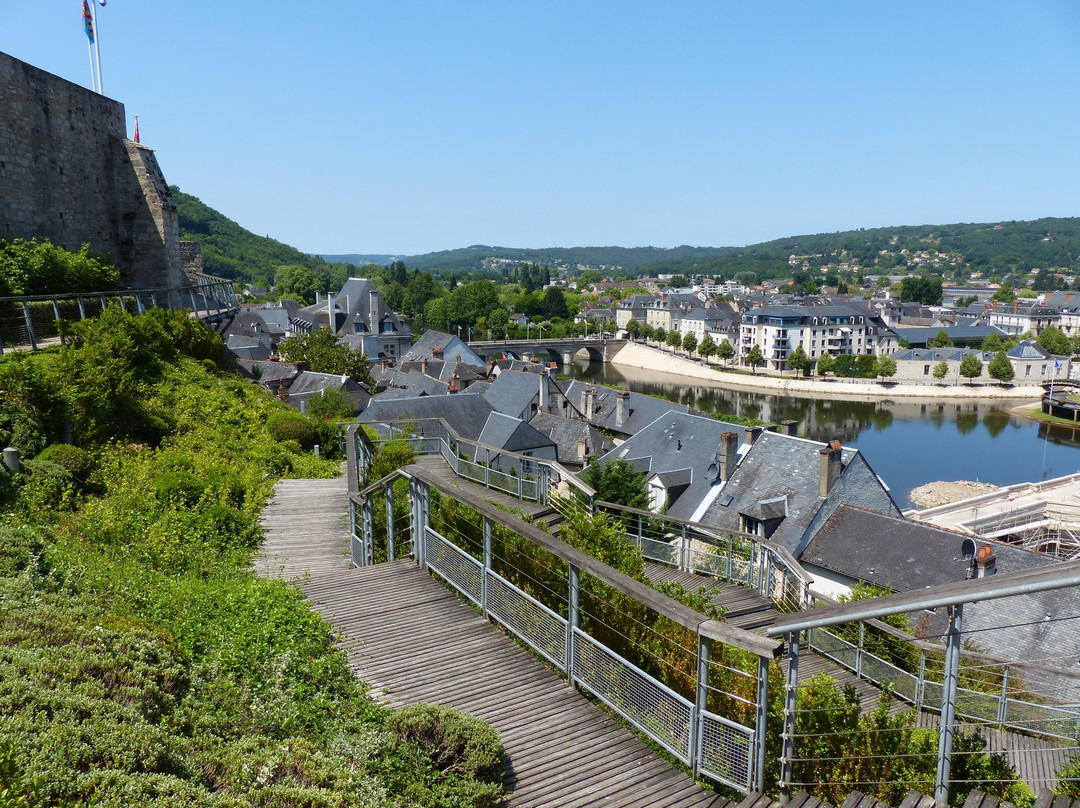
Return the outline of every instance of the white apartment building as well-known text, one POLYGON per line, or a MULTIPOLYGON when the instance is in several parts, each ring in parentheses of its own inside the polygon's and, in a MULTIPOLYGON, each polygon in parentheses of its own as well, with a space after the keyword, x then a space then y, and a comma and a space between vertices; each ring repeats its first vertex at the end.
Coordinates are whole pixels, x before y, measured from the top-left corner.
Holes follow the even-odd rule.
POLYGON ((879 343, 881 330, 867 314, 842 306, 765 306, 747 312, 742 319, 738 349, 741 362, 745 363, 745 358, 756 344, 766 360, 764 367, 777 372, 786 369, 788 354, 800 345, 811 360, 815 361, 825 353, 862 355, 892 352, 888 348, 895 349, 894 341, 886 340, 879 343))

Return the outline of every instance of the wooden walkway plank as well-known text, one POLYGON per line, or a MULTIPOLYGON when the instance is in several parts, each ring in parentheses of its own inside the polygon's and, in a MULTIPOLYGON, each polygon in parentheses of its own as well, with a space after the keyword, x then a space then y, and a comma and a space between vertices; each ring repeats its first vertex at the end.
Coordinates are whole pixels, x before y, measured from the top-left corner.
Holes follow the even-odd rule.
MULTIPOLYGON (((437 580, 407 559, 358 570, 350 566, 345 479, 329 481, 281 481, 263 515, 264 545, 255 566, 261 575, 294 581, 333 628, 354 672, 368 685, 370 696, 398 706, 426 701, 461 708, 489 721, 501 736, 507 752, 508 782, 515 787, 506 804, 514 808, 581 807, 599 805, 627 808, 666 806, 673 808, 723 808, 729 802, 709 792, 651 751, 643 742, 553 673, 437 580)), ((484 489, 483 499, 540 516, 546 508, 484 489)))

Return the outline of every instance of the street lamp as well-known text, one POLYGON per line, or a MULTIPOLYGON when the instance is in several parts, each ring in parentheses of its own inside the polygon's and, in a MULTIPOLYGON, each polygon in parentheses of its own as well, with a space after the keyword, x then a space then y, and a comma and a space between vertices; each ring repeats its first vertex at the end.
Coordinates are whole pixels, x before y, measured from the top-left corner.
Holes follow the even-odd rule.
POLYGON ((541 344, 542 342, 543 323, 539 323, 541 324, 538 324, 538 331, 540 332, 539 341, 541 344))

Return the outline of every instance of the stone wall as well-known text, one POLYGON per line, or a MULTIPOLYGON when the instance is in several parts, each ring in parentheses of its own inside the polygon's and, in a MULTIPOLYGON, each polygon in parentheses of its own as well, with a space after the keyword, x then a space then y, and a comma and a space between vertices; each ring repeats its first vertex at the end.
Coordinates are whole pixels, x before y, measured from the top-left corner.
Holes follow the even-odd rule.
POLYGON ((127 140, 124 105, 0 52, 0 237, 46 239, 73 251, 88 243, 92 251, 109 255, 121 274, 122 286, 144 288, 184 285, 185 280, 180 263, 176 207, 152 150, 127 140))

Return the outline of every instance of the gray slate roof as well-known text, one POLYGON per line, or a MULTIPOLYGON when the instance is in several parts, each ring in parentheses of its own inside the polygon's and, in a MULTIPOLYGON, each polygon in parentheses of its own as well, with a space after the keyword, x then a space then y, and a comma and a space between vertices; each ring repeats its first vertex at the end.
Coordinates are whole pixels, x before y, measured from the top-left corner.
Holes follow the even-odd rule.
POLYGON ((826 498, 819 497, 820 452, 828 444, 766 431, 756 441, 722 489, 724 496, 714 498, 698 521, 727 530, 740 530, 740 514, 757 518, 764 502, 785 498, 786 515, 770 539, 785 547, 797 558, 816 528, 841 504, 845 502, 899 515, 900 509, 859 451, 852 448, 841 448, 842 472, 826 498), (733 498, 725 505, 727 494, 733 498))
POLYGON ((668 507, 667 514, 677 518, 690 519, 715 482, 705 472, 716 459, 722 433, 733 432, 737 434, 741 451, 746 452, 744 441, 745 427, 669 408, 661 416, 600 458, 598 462, 609 462, 616 459, 623 459, 646 471, 651 476, 655 474, 665 475, 683 469, 685 480, 677 481, 675 477, 662 477, 663 482, 689 486, 668 507))
POLYGON ((540 390, 540 375, 507 370, 500 373, 483 396, 494 409, 504 414, 517 418, 530 418, 534 414, 531 408, 534 400, 538 399, 540 390))
POLYGON ((556 445, 548 438, 536 429, 520 419, 504 415, 497 412, 491 412, 477 442, 507 451, 521 453, 538 449, 542 447, 550 447, 553 451, 556 445))
POLYGON ((538 412, 530 421, 530 424, 544 434, 554 442, 557 448, 559 462, 565 464, 580 465, 577 453, 578 441, 579 437, 585 437, 589 460, 594 461, 614 447, 614 443, 607 438, 596 428, 581 420, 538 412))
POLYGON ((558 382, 574 408, 582 409, 582 393, 587 385, 597 390, 593 420, 590 422, 595 426, 625 435, 633 435, 669 411, 688 413, 691 409, 684 405, 676 404, 635 392, 630 392, 628 415, 622 426, 616 426, 616 397, 620 390, 588 383, 576 379, 569 382, 562 381, 558 382))
POLYGON ((460 355, 462 363, 477 366, 482 368, 486 367, 485 360, 470 349, 466 343, 455 335, 428 329, 405 353, 405 358, 415 360, 430 359, 438 359, 448 362, 455 362, 460 355))
POLYGON ((493 408, 483 396, 456 394, 385 400, 374 397, 360 419, 366 423, 384 423, 392 421, 415 421, 442 418, 462 437, 471 440, 478 439, 493 408))

